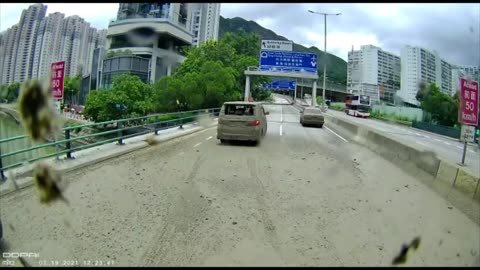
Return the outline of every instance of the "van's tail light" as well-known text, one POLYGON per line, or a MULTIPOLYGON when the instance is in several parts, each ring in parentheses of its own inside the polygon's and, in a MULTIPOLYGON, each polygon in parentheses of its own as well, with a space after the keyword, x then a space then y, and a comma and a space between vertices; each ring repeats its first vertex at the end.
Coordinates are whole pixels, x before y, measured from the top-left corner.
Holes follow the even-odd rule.
POLYGON ((255 120, 254 123, 253 121, 251 125, 254 126, 259 126, 260 125, 260 121, 259 120, 255 120))

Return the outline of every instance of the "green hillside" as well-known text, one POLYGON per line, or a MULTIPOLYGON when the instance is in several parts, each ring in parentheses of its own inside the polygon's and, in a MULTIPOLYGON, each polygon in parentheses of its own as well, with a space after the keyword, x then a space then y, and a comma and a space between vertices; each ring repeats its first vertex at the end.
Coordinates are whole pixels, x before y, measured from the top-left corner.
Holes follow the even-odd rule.
MULTIPOLYGON (((243 30, 248 33, 256 33, 261 39, 284 40, 288 40, 288 38, 278 35, 274 32, 261 26, 253 21, 248 21, 239 17, 231 18, 231 19, 220 17, 220 23, 219 36, 222 37, 226 32, 237 33, 243 30)), ((336 83, 346 85, 347 67, 347 63, 341 58, 331 54, 327 53, 327 81, 332 81, 336 83)), ((318 57, 320 80, 322 80, 323 72, 324 55, 322 51, 315 47, 307 48, 294 42, 294 51, 315 53, 318 57)))

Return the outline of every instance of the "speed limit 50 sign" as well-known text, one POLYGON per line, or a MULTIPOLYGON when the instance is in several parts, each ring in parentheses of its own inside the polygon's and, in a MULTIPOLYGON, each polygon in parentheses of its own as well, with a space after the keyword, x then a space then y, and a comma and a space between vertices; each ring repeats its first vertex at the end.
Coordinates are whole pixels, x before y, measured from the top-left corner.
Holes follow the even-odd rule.
POLYGON ((64 85, 64 81, 65 61, 59 61, 61 62, 56 62, 51 64, 51 76, 50 81, 52 90, 52 94, 53 98, 58 99, 63 99, 64 85))
POLYGON ((478 124, 479 95, 478 82, 462 78, 460 81, 461 86, 460 89, 460 95, 459 118, 459 122, 465 125, 477 126, 478 124))

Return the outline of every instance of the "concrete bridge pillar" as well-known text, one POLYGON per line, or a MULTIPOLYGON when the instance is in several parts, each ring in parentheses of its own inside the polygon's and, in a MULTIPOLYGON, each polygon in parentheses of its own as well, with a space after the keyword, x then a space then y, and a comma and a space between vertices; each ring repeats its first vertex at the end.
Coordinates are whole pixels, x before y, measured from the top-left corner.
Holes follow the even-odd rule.
POLYGON ((317 93, 317 81, 315 80, 313 81, 312 96, 312 102, 311 106, 316 106, 317 104, 317 99, 316 101, 317 93))

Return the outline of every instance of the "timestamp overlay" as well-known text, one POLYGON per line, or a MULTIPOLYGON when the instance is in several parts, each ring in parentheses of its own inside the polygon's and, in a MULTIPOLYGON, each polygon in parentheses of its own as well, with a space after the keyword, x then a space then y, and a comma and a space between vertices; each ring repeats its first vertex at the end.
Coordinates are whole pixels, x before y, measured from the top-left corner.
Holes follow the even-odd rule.
POLYGON ((80 266, 80 267, 87 266, 102 266, 106 267, 115 265, 115 261, 113 260, 100 260, 96 259, 88 260, 80 260, 74 259, 76 260, 39 260, 38 262, 38 266, 44 266, 48 267, 53 266, 73 266, 71 267, 80 266))

